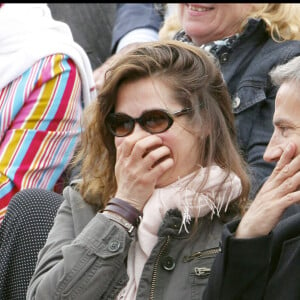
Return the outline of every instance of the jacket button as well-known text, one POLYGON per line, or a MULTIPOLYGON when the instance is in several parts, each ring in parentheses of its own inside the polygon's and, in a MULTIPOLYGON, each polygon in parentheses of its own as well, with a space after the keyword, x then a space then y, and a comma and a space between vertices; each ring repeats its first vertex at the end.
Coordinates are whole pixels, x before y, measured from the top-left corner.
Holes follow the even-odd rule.
POLYGON ((120 242, 116 240, 114 240, 110 242, 108 247, 109 251, 114 252, 118 251, 118 250, 120 247, 120 242))
POLYGON ((176 222, 171 226, 175 229, 179 229, 180 227, 180 223, 178 222, 176 222))
POLYGON ((221 54, 220 58, 220 62, 223 63, 227 62, 229 57, 229 54, 226 52, 225 52, 221 54))
POLYGON ((173 258, 169 256, 167 256, 163 258, 162 259, 161 263, 163 268, 164 269, 168 271, 172 271, 175 267, 176 266, 175 262, 173 258))
POLYGON ((233 99, 232 104, 233 109, 235 109, 239 107, 240 103, 240 98, 237 96, 233 99))

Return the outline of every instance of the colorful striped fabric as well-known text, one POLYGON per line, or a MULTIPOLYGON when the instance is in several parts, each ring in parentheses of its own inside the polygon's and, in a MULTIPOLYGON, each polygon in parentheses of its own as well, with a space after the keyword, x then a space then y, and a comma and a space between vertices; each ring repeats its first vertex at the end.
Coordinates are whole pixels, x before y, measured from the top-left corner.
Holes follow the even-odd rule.
POLYGON ((81 91, 81 82, 79 73, 73 61, 67 55, 57 54, 42 58, 23 74, 0 91, 0 224, 3 219, 9 202, 13 195, 21 189, 34 187, 52 190, 65 169, 73 155, 75 147, 80 135, 80 120, 82 112, 81 91))

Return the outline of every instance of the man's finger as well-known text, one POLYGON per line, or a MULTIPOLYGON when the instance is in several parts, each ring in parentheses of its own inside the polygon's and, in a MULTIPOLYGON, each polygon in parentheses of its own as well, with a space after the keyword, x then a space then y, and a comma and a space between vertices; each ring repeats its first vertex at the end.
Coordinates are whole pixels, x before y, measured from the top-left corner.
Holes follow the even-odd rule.
POLYGON ((279 175, 283 170, 283 173, 288 173, 289 169, 289 164, 292 160, 295 154, 296 149, 296 145, 290 142, 284 150, 271 175, 270 174, 270 179, 273 179, 279 175))

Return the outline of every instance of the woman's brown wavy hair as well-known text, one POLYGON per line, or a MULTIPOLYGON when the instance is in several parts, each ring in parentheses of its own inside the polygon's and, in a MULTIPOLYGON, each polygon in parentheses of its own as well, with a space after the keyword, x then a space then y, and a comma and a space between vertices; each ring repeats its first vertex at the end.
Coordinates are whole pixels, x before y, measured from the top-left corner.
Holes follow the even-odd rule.
POLYGON ((214 61, 205 51, 193 46, 177 41, 147 43, 121 57, 106 74, 106 78, 102 89, 97 99, 88 106, 84 112, 82 140, 76 161, 82 163, 80 175, 82 179, 78 185, 79 191, 87 202, 95 205, 100 209, 104 207, 110 198, 115 194, 117 186, 114 169, 116 160, 116 150, 113 136, 107 129, 104 122, 107 115, 114 110, 119 88, 123 83, 135 81, 144 78, 150 78, 157 79, 165 83, 173 92, 174 98, 185 107, 189 106, 194 108, 194 112, 190 118, 196 135, 204 128, 208 128, 210 133, 199 139, 199 163, 203 166, 209 166, 215 163, 228 172, 232 171, 241 178, 242 186, 242 193, 238 201, 234 201, 239 209, 243 207, 248 197, 249 187, 249 180, 246 165, 240 154, 237 146, 234 119, 231 106, 231 100, 221 73, 214 61))

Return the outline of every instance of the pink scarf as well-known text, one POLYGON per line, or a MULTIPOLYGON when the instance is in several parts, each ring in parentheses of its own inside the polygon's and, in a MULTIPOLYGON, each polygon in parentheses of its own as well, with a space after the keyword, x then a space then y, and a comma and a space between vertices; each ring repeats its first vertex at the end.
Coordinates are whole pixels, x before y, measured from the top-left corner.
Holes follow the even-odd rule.
POLYGON ((223 184, 219 192, 217 192, 226 175, 223 169, 215 165, 210 168, 209 176, 206 183, 199 192, 199 187, 203 181, 206 168, 201 168, 199 172, 190 174, 165 187, 156 189, 146 204, 143 211, 143 218, 138 228, 137 236, 137 240, 132 243, 128 253, 127 266, 127 270, 129 277, 129 281, 125 288, 121 291, 117 299, 135 299, 137 289, 144 265, 150 254, 158 239, 157 234, 158 230, 167 211, 173 208, 177 208, 181 211, 183 219, 181 227, 179 231, 183 229, 187 231, 186 224, 189 223, 192 217, 202 217, 210 213, 212 217, 214 214, 218 215, 223 207, 226 212, 229 203, 240 195, 242 189, 240 178, 233 173, 230 174, 223 184))

